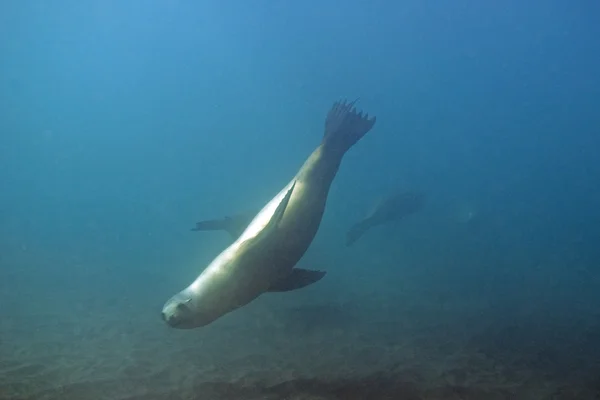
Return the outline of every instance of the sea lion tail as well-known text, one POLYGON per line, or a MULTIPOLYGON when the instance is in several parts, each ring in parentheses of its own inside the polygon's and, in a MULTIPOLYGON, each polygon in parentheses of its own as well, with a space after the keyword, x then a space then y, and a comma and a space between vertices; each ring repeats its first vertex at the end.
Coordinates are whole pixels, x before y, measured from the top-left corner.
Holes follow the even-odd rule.
POLYGON ((341 153, 342 155, 346 152, 366 134, 374 125, 376 121, 376 117, 369 118, 368 114, 363 115, 363 111, 357 112, 355 106, 356 100, 349 102, 343 100, 334 103, 327 115, 325 123, 325 130, 322 144, 324 148, 341 153))

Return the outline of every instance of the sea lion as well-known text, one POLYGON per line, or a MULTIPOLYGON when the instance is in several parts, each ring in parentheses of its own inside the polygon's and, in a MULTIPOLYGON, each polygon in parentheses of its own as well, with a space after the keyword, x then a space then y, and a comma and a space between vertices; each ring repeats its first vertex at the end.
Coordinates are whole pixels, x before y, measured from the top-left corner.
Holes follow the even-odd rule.
POLYGON ((356 242, 360 237, 370 229, 376 226, 384 224, 388 222, 400 219, 410 214, 417 212, 423 207, 425 200, 425 195, 417 192, 407 192, 393 195, 388 197, 379 203, 367 217, 353 225, 346 234, 346 246, 350 246, 356 242))
POLYGON ((232 311, 247 304, 265 292, 296 290, 318 281, 324 276, 325 272, 294 268, 311 243, 320 225, 331 184, 341 164, 344 154, 374 126, 376 119, 354 109, 355 102, 334 102, 326 117, 324 133, 321 143, 311 154, 291 181, 271 200, 258 213, 239 237, 210 263, 194 282, 166 302, 162 311, 163 320, 173 328, 188 329, 205 326, 232 311))
POLYGON ((217 231, 222 230, 228 233, 233 240, 237 239, 243 232, 252 220, 256 213, 249 213, 241 213, 236 215, 228 216, 218 219, 205 220, 197 222, 194 228, 190 229, 193 231, 217 231))

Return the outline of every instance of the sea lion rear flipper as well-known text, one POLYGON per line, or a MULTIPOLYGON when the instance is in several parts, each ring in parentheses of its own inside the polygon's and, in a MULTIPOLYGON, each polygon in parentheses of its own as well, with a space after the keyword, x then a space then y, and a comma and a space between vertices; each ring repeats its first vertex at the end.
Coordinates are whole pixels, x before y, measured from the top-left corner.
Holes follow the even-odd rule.
POLYGON ((269 288, 268 292, 285 292, 300 289, 317 282, 325 276, 326 272, 322 271, 311 270, 296 268, 294 268, 288 276, 278 281, 269 288))
POLYGON ((336 101, 326 116, 325 130, 322 142, 323 147, 330 151, 332 151, 342 155, 361 139, 374 125, 376 121, 375 117, 369 118, 368 114, 363 115, 362 111, 358 112, 354 106, 357 100, 349 102, 345 101, 336 101))
POLYGON ((247 214, 242 214, 231 216, 227 216, 223 218, 219 219, 206 220, 197 222, 194 228, 190 229, 193 231, 216 231, 221 230, 225 231, 235 240, 240 236, 249 224, 253 216, 249 213, 247 214))

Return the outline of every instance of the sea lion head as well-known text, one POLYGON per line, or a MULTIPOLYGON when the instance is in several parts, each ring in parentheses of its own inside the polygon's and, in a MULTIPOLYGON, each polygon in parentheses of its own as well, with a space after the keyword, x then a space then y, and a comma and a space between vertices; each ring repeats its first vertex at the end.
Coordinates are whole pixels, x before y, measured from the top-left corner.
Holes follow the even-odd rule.
POLYGON ((198 300, 192 291, 188 290, 183 290, 175 295, 166 302, 162 311, 162 318, 170 327, 180 329, 190 329, 204 326, 215 320, 217 316, 207 310, 198 307, 198 300))

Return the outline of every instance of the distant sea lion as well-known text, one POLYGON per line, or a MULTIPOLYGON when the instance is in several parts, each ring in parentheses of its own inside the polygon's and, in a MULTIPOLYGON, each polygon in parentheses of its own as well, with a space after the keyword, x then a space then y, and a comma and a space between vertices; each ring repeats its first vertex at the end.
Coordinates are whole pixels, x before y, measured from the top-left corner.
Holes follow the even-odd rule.
POLYGON ((238 238, 248 226, 256 214, 248 212, 230 216, 228 216, 218 219, 205 220, 197 222, 194 228, 190 229, 193 231, 217 231, 222 230, 227 232, 234 240, 238 238))
POLYGON ((162 316, 168 325, 175 328, 188 329, 204 326, 232 311, 247 304, 265 292, 294 290, 311 284, 323 278, 325 272, 294 268, 313 240, 321 222, 331 184, 337 173, 345 153, 373 127, 375 119, 357 112, 353 102, 335 102, 326 117, 324 135, 320 144, 311 154, 292 180, 257 214, 239 237, 210 263, 194 282, 167 301, 162 310, 162 316))
POLYGON ((353 225, 346 234, 346 246, 350 246, 356 242, 360 237, 373 227, 397 220, 418 211, 423 207, 425 200, 425 195, 417 192, 407 192, 393 195, 381 201, 367 217, 353 225))

